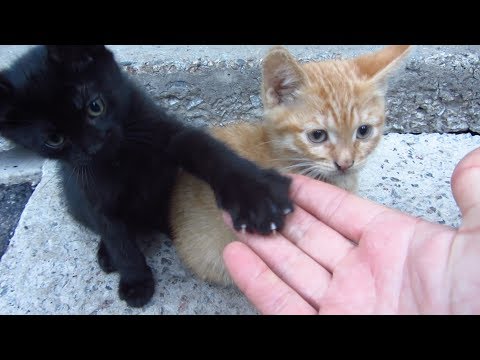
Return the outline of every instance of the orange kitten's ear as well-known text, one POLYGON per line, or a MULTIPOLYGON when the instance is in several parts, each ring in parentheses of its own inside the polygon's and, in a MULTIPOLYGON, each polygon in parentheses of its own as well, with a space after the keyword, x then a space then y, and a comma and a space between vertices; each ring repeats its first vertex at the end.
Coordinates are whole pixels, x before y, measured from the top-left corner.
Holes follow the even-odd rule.
POLYGON ((367 79, 373 82, 381 88, 385 88, 387 83, 388 76, 396 69, 403 59, 407 56, 410 51, 411 47, 410 45, 391 45, 379 51, 369 54, 361 56, 353 60, 357 66, 361 74, 367 77, 367 79))
POLYGON ((293 56, 289 53, 287 49, 278 46, 271 49, 266 56, 263 62, 263 82, 262 91, 263 101, 265 108, 270 108, 282 104, 287 104, 294 101, 305 81, 305 75, 302 69, 293 56))

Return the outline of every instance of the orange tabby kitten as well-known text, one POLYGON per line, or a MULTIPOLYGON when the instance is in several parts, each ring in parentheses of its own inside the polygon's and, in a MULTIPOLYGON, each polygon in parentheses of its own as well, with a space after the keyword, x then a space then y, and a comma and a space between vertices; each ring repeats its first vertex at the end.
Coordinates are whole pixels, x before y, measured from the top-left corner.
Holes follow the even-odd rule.
MULTIPOLYGON (((348 60, 336 60, 299 64, 285 48, 277 47, 270 50, 263 62, 263 82, 262 91, 265 113, 263 123, 241 123, 230 126, 211 128, 213 135, 227 144, 238 153, 264 167, 273 167, 286 172, 302 174, 331 183, 350 191, 356 191, 358 170, 364 165, 368 156, 375 148, 382 137, 385 114, 384 98, 388 76, 399 62, 408 53, 409 46, 389 46, 380 51, 348 60)), ((222 253, 225 246, 237 237, 224 223, 221 212, 217 207, 213 193, 207 184, 183 171, 179 176, 172 199, 171 220, 175 246, 183 262, 201 279, 225 285, 230 284, 231 280, 223 262, 222 253)))

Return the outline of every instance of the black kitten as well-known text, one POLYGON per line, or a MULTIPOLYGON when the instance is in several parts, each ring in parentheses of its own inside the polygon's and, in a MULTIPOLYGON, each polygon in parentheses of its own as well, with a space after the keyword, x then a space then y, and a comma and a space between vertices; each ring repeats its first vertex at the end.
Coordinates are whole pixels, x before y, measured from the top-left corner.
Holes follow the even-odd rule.
POLYGON ((119 294, 129 305, 139 307, 147 303, 153 295, 154 285, 152 273, 136 243, 139 234, 157 231, 169 233, 168 218, 168 207, 171 190, 177 171, 181 167, 209 183, 215 192, 219 206, 231 213, 236 230, 246 226, 247 231, 269 234, 273 222, 279 230, 283 226, 285 214, 293 208, 288 196, 290 180, 271 170, 263 170, 241 157, 203 131, 187 127, 164 112, 121 70, 110 51, 103 46, 39 46, 32 49, 0 74, 0 131, 3 136, 46 157, 60 160, 64 189, 70 211, 75 218, 101 235, 98 257, 100 266, 106 273, 118 270, 120 274, 119 294))

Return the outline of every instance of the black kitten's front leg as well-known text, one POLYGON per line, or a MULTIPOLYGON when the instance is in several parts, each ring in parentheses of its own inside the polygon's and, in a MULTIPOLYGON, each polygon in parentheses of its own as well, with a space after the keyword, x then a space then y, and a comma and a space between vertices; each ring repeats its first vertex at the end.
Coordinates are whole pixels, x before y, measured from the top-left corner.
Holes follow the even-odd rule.
POLYGON ((99 265, 104 272, 108 274, 117 270, 117 269, 113 264, 112 260, 106 248, 104 241, 101 240, 99 244, 98 250, 97 253, 97 260, 99 264, 99 265))
POLYGON ((293 211, 293 206, 289 198, 289 187, 291 180, 274 170, 261 169, 253 163, 239 156, 225 145, 208 134, 198 129, 184 129, 173 138, 169 149, 171 154, 185 170, 209 183, 215 194, 219 206, 229 212, 232 218, 235 229, 261 233, 266 235, 283 227, 285 215, 293 211))
POLYGON ((118 270, 120 274, 119 295, 121 299, 126 301, 129 306, 136 307, 140 307, 148 303, 154 292, 154 282, 152 272, 146 263, 145 258, 136 243, 135 235, 130 232, 124 224, 118 221, 113 221, 102 215, 101 228, 102 239, 98 252, 98 257, 99 263, 103 270, 107 272, 118 270))

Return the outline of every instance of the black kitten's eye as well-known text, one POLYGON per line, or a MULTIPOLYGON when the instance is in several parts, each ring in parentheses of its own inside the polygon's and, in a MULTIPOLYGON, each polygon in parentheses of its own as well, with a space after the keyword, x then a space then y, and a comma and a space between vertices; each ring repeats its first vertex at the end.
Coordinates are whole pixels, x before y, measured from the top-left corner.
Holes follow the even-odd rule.
POLYGON ((50 148, 53 149, 57 149, 61 147, 64 143, 65 139, 63 135, 57 134, 50 134, 45 142, 45 145, 50 148))
POLYGON ((105 110, 105 105, 102 99, 100 98, 96 98, 96 99, 90 102, 87 108, 88 115, 92 117, 97 117, 103 114, 105 110))
POLYGON ((362 125, 357 129, 357 133, 356 135, 358 139, 366 139, 371 133, 372 127, 368 125, 362 125))
POLYGON ((308 139, 312 142, 317 143, 321 143, 327 140, 328 136, 327 132, 324 130, 314 130, 308 133, 308 139))

